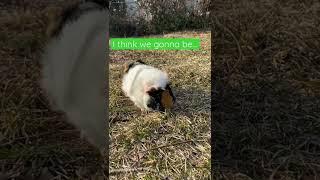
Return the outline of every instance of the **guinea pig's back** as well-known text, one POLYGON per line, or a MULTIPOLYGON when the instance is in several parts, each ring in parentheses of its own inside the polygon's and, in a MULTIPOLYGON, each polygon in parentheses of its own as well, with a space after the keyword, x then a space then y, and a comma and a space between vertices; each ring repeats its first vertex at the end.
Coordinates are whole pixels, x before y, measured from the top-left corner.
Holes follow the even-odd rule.
POLYGON ((143 79, 144 84, 149 86, 160 87, 163 89, 165 88, 169 81, 168 74, 156 68, 149 66, 148 66, 139 74, 139 78, 143 79))

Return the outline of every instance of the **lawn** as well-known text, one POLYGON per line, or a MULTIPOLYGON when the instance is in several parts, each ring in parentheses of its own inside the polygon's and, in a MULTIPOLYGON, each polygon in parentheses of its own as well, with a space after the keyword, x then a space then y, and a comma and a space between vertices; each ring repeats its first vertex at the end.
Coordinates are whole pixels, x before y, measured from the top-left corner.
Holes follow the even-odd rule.
MULTIPOLYGON (((155 51, 141 52, 143 51, 128 52, 120 51, 111 53, 110 72, 110 128, 112 144, 110 146, 110 169, 113 174, 112 178, 151 177, 167 177, 176 178, 185 176, 199 178, 208 177, 210 172, 210 32, 182 32, 165 35, 170 36, 202 37, 203 42, 201 51, 169 51, 165 52, 155 51), (170 117, 157 113, 142 115, 122 93, 119 87, 121 78, 123 61, 140 59, 155 66, 166 70, 170 75, 177 98, 177 105, 170 117), (130 169, 142 169, 138 171, 126 172, 130 169)), ((103 160, 95 149, 87 142, 79 138, 79 132, 67 123, 63 113, 52 110, 43 91, 39 85, 41 69, 40 60, 42 48, 48 40, 45 34, 48 23, 48 13, 50 7, 63 7, 63 2, 50 3, 45 1, 36 3, 30 3, 23 7, 19 6, 1 7, 0 30, 0 120, 0 180, 3 176, 18 179, 49 179, 53 177, 60 179, 74 179, 94 177, 101 177, 103 169, 103 160)))
POLYGON ((213 138, 215 179, 319 179, 320 169, 320 110, 319 106, 320 102, 319 90, 320 48, 319 9, 320 5, 318 1, 282 1, 270 0, 244 1, 230 0, 226 1, 216 0, 212 10, 214 42, 213 47, 213 106, 213 123, 214 129, 213 138))
POLYGON ((211 35, 210 31, 188 31, 165 34, 161 37, 199 37, 201 40, 201 49, 197 51, 112 51, 110 54, 111 61, 109 65, 109 103, 110 135, 111 143, 109 147, 110 155, 110 165, 111 179, 133 179, 137 178, 150 179, 159 179, 163 178, 178 179, 188 178, 193 179, 208 179, 210 175, 211 159, 210 133, 211 117, 210 105, 211 101, 211 35), (137 60, 141 60, 168 73, 172 83, 172 87, 177 99, 177 103, 171 114, 167 114, 155 112, 145 113, 140 113, 140 111, 123 93, 121 89, 121 80, 123 73, 123 66, 125 62, 131 62, 137 60))

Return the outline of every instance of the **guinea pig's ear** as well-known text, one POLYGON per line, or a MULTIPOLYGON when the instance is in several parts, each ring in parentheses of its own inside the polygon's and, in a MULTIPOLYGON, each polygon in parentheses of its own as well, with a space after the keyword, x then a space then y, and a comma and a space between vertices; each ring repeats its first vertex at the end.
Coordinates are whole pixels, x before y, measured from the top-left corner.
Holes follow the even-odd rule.
POLYGON ((46 30, 46 34, 47 38, 51 38, 56 35, 57 35, 60 27, 61 21, 61 17, 59 16, 62 12, 62 9, 58 8, 57 8, 52 7, 48 9, 45 15, 46 15, 48 22, 47 28, 46 30))
POLYGON ((147 84, 145 84, 144 87, 144 92, 148 94, 151 94, 157 91, 157 89, 153 86, 151 86, 147 84))
POLYGON ((132 62, 130 63, 125 63, 124 66, 124 73, 127 73, 131 67, 132 67, 134 63, 132 62))
POLYGON ((136 62, 142 64, 147 64, 141 60, 137 60, 136 62))

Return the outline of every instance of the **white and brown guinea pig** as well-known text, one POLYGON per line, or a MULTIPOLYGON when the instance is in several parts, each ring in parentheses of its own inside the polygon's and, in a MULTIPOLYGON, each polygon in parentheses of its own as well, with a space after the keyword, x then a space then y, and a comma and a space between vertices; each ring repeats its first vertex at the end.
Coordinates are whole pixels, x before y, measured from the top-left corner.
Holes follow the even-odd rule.
POLYGON ((167 73, 164 72, 141 61, 136 61, 125 65, 124 74, 122 84, 122 89, 127 97, 129 97, 132 102, 138 107, 142 110, 151 111, 163 111, 167 110, 172 109, 175 102, 175 97, 170 87, 169 79, 167 73))

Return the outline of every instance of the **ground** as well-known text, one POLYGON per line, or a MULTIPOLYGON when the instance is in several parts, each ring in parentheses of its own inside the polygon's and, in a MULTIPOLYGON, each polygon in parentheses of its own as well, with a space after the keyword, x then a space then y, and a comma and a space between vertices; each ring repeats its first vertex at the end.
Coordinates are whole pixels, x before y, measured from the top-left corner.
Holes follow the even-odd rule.
MULTIPOLYGON (((87 179, 91 177, 101 177, 101 167, 102 161, 96 149, 89 145, 87 141, 79 139, 79 134, 66 120, 62 112, 53 111, 49 105, 45 94, 39 85, 41 66, 40 62, 41 50, 47 40, 45 30, 48 23, 48 9, 51 5, 46 2, 39 1, 35 4, 30 2, 26 7, 14 6, 1 8, 0 29, 0 101, 0 180, 3 176, 15 179, 49 179, 53 177, 60 179, 87 179)), ((127 59, 134 60, 140 57, 144 61, 146 57, 154 59, 146 59, 146 62, 153 62, 155 66, 166 69, 171 75, 177 96, 178 104, 175 112, 168 119, 157 113, 141 116, 127 99, 121 95, 120 89, 114 89, 118 83, 111 83, 110 104, 112 114, 110 118, 112 144, 111 148, 110 169, 118 175, 112 177, 129 176, 133 175, 115 171, 120 169, 142 167, 155 167, 161 169, 161 175, 156 172, 145 174, 143 170, 138 172, 137 176, 151 175, 175 177, 181 172, 186 176, 190 175, 195 177, 208 176, 210 167, 210 118, 210 40, 210 32, 182 32, 171 34, 175 36, 181 35, 190 37, 192 33, 205 39, 202 51, 192 52, 140 52, 124 54, 120 52, 127 59), (157 161, 161 156, 163 161, 157 161), (143 160, 137 160, 138 156, 143 160)), ((113 53, 110 71, 114 81, 121 80, 116 70, 120 70, 120 63, 115 58, 123 59, 113 53)))
POLYGON ((320 169, 320 146, 319 142, 320 136, 320 98, 319 93, 320 45, 319 12, 320 5, 319 1, 303 1, 298 0, 286 1, 268 0, 246 1, 229 0, 225 1, 215 0, 212 8, 213 27, 212 31, 213 39, 213 97, 213 131, 212 138, 214 142, 211 146, 214 150, 213 156, 215 179, 319 179, 320 169))
POLYGON ((112 172, 112 179, 132 179, 136 178, 153 179, 167 178, 174 179, 182 179, 187 177, 193 179, 208 179, 210 175, 211 160, 210 135, 211 114, 210 109, 211 97, 210 93, 211 89, 211 61, 210 57, 211 43, 211 35, 210 31, 188 31, 166 34, 163 37, 197 37, 201 38, 201 49, 198 51, 112 51, 110 54, 111 61, 109 71, 109 82, 110 134, 111 142, 109 150, 110 152, 110 172, 112 172), (177 103, 175 108, 170 115, 154 112, 145 114, 141 114, 139 108, 135 107, 131 101, 125 96, 121 89, 121 80, 124 68, 123 66, 126 61, 130 62, 140 60, 163 70, 168 73, 172 83, 172 87, 177 99, 177 103))
MULTIPOLYGON (((234 0, 215 0, 210 13, 213 21, 212 36, 213 93, 212 107, 213 123, 212 135, 214 154, 210 157, 202 155, 198 162, 191 160, 197 166, 205 167, 201 162, 208 162, 204 158, 212 159, 215 179, 319 179, 320 165, 320 123, 320 98, 319 94, 320 44, 319 13, 320 5, 319 1, 301 0, 284 1, 270 0, 242 1, 234 0)), ((26 177, 23 175, 41 173, 61 177, 87 177, 82 174, 93 174, 84 170, 87 166, 96 171, 98 162, 93 149, 85 142, 79 140, 78 135, 71 127, 64 122, 60 113, 51 111, 38 83, 40 71, 39 58, 39 50, 45 41, 43 34, 47 21, 46 17, 47 5, 39 6, 40 0, 32 4, 32 8, 7 10, 1 6, 0 27, 0 144, 0 171, 12 177, 26 177)), ((176 61, 176 66, 167 66, 168 58, 173 58, 177 55, 167 56, 158 56, 158 52, 150 52, 147 56, 144 52, 141 58, 154 56, 160 59, 156 61, 150 60, 146 61, 165 69, 177 69, 172 75, 174 82, 180 106, 172 116, 179 120, 174 121, 172 117, 166 119, 159 114, 140 115, 132 104, 119 91, 110 93, 116 101, 110 104, 110 110, 114 112, 110 122, 112 136, 113 142, 110 165, 114 173, 113 177, 131 177, 131 173, 125 173, 128 168, 147 167, 165 167, 165 162, 177 163, 177 167, 162 168, 163 176, 174 175, 174 171, 186 172, 181 163, 189 152, 207 152, 209 147, 205 142, 186 142, 196 136, 199 140, 208 138, 195 135, 196 131, 189 126, 208 128, 206 124, 195 124, 195 122, 204 122, 209 105, 198 107, 202 102, 210 102, 206 97, 195 98, 195 94, 205 94, 204 79, 195 80, 191 83, 185 76, 194 77, 203 76, 201 67, 196 75, 182 68, 187 66, 191 71, 198 66, 198 61, 189 58, 194 56, 185 52, 179 55, 183 60, 176 61), (131 136, 149 145, 144 148, 142 143, 128 141, 131 136), (124 150, 131 150, 133 160, 125 155, 124 150), (160 157, 167 161, 156 162, 150 161, 160 157), (141 161, 137 160, 140 155, 135 153, 147 149, 141 155, 141 161), (201 110, 203 114, 191 114, 196 110, 201 110), (179 154, 178 159, 173 159, 172 154, 179 154), (156 136, 160 134, 171 134, 174 136, 156 136), (198 84, 197 88, 190 88, 191 84, 198 84), (123 112, 119 112, 121 104, 124 104, 123 112), (186 141, 182 144, 175 144, 178 140, 186 141), (154 139, 140 138, 146 135, 154 139), (139 129, 147 130, 139 134, 139 129), (183 147, 191 148, 184 152, 183 147), (197 104, 197 109, 190 109, 197 104), (126 127, 116 132, 121 126, 126 127), (190 136, 181 137, 182 133, 190 136), (157 132, 152 132, 154 126, 157 132), (153 146, 156 150, 150 151, 153 146), (165 124, 164 128, 158 128, 165 124)), ((115 80, 120 80, 120 61, 136 58, 140 54, 128 54, 121 59, 121 52, 112 55, 114 59, 110 67, 114 72, 115 80)), ((189 171, 195 176, 200 176, 200 171, 207 173, 206 168, 195 170, 189 171)), ((139 173, 143 176, 147 174, 145 169, 139 173)), ((185 164, 188 169, 191 165, 187 160, 185 164)), ((197 153, 189 157, 200 157, 197 153)), ((208 129, 200 129, 203 134, 208 129)), ((157 172, 150 172, 151 176, 157 172)))

